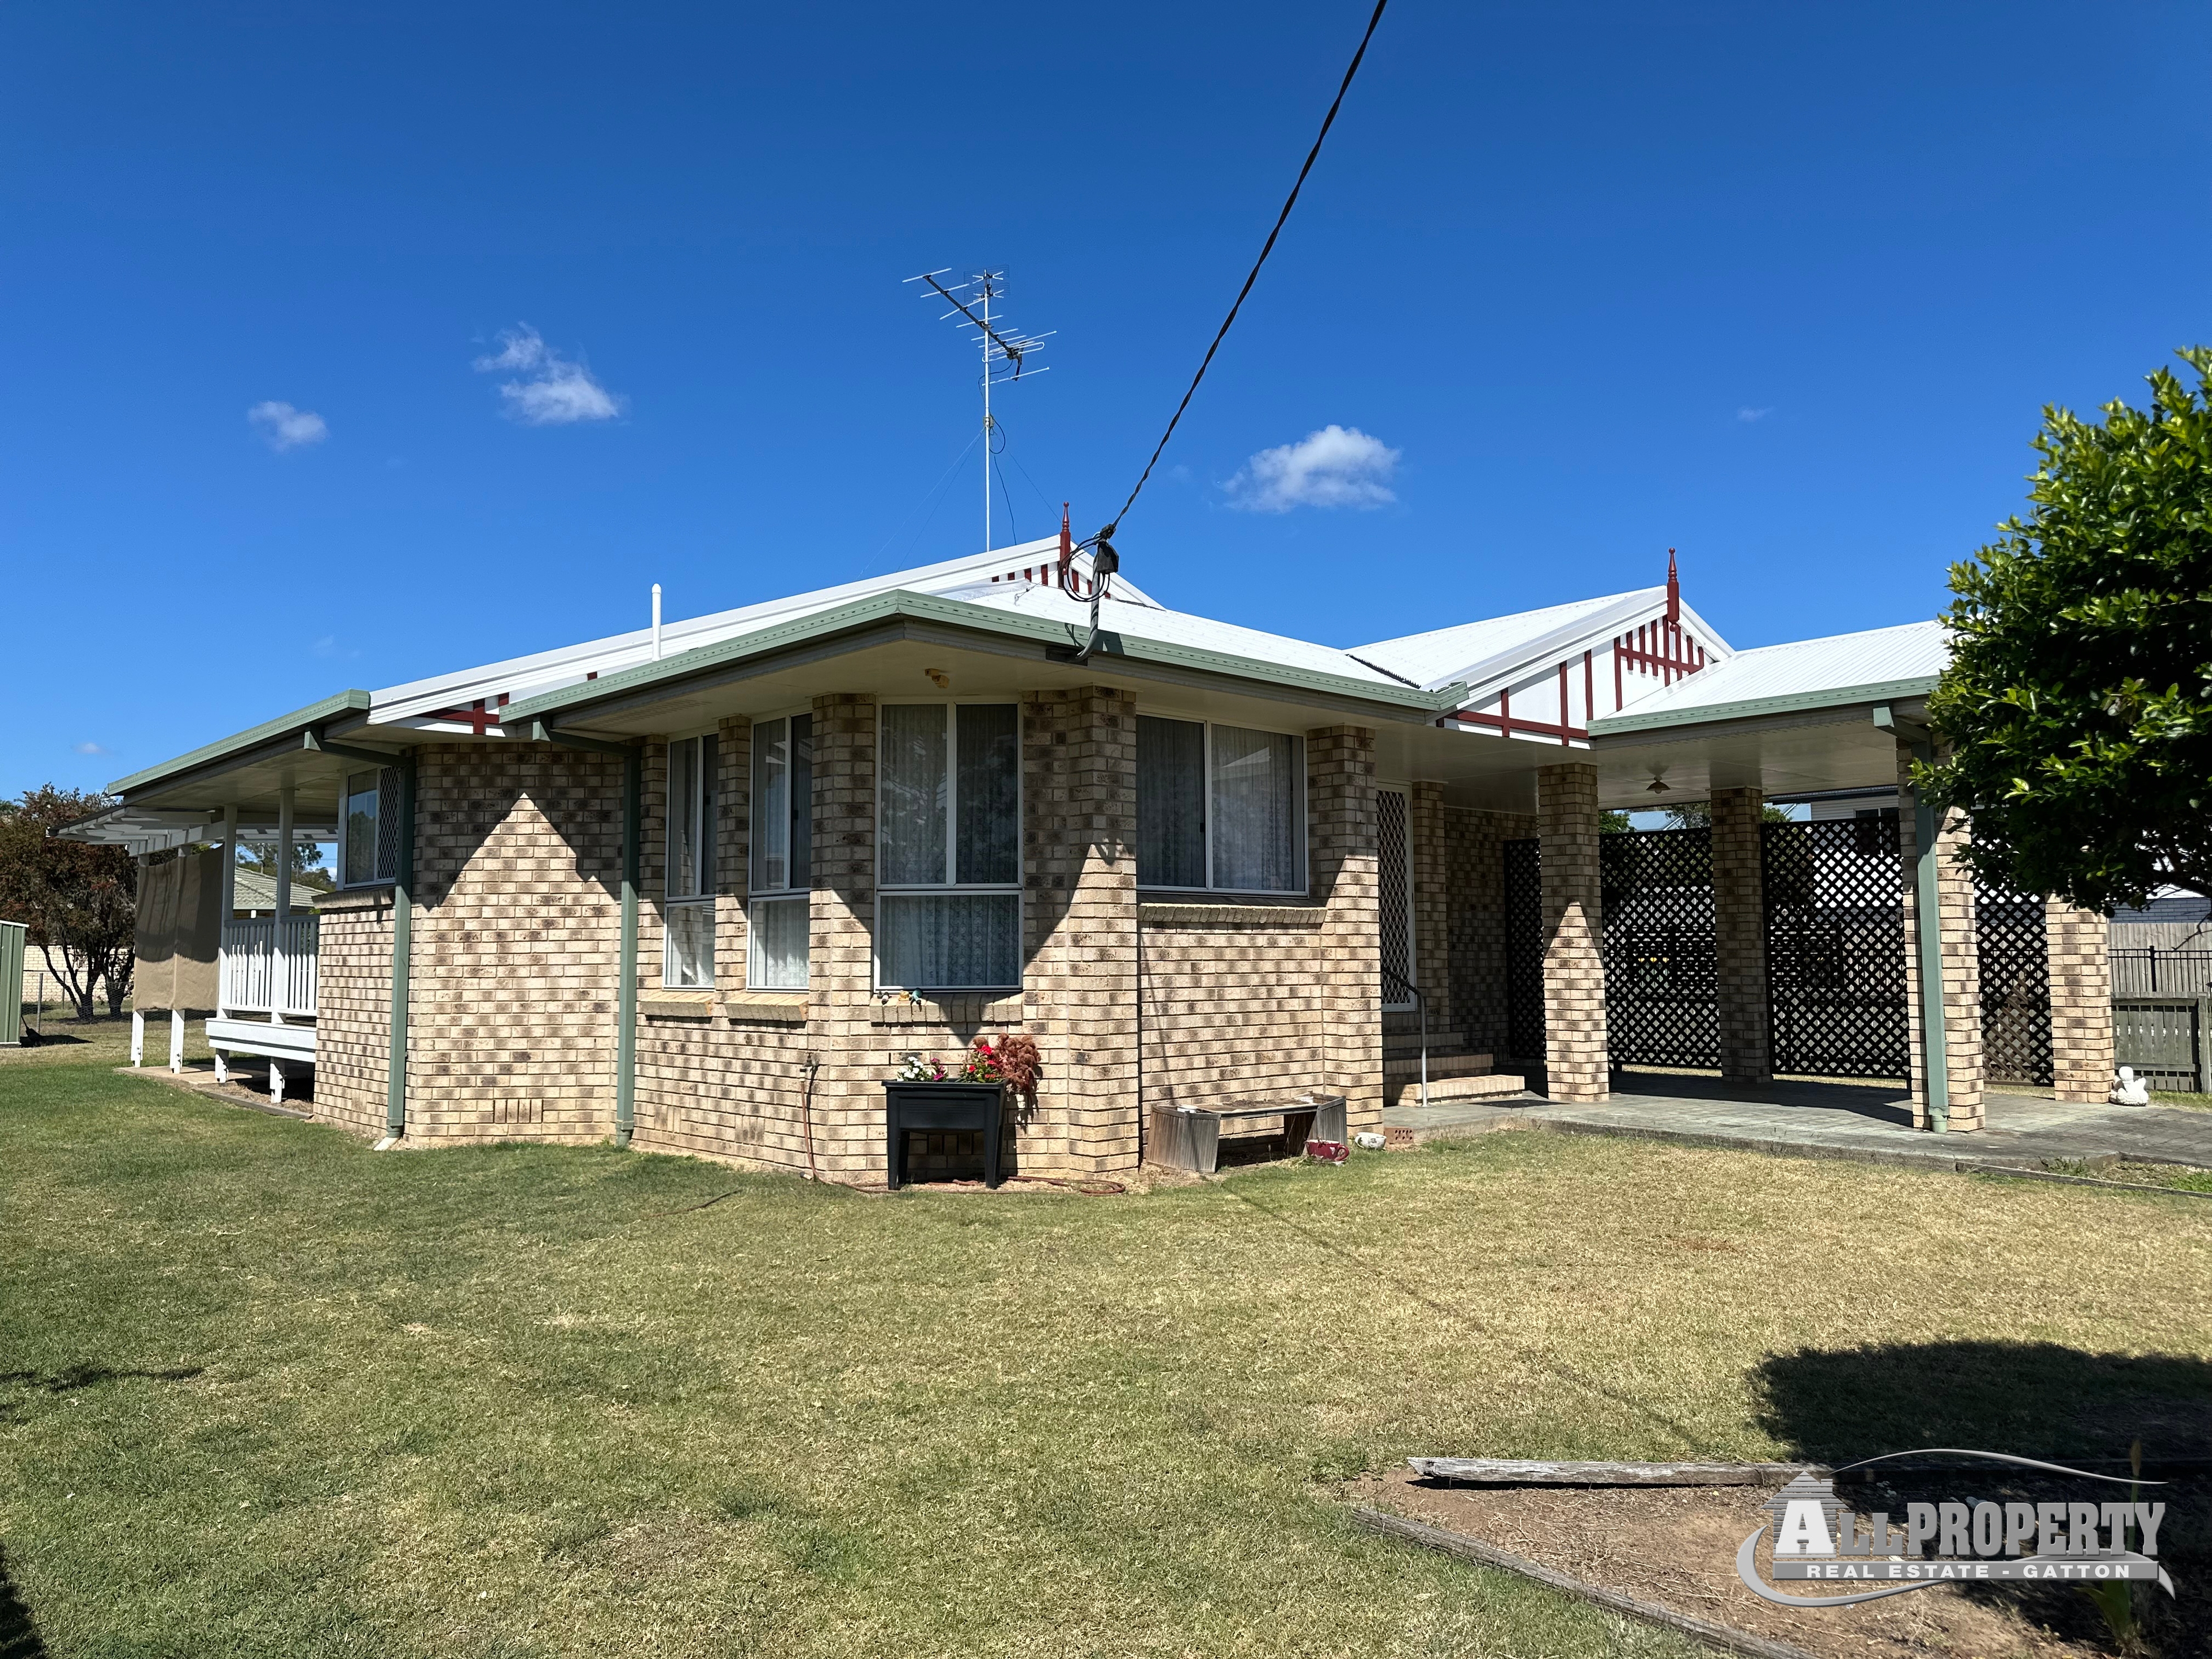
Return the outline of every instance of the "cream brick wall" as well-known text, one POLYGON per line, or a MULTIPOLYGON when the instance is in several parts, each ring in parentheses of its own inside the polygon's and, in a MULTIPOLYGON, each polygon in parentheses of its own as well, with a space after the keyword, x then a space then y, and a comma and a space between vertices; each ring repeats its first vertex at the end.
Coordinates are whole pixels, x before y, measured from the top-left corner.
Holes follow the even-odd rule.
POLYGON ((2055 1095, 2063 1101, 2094 1102, 2107 1100, 2117 1073, 2109 957, 2110 926, 2104 916, 2053 897, 2046 901, 2046 928, 2055 1095))
POLYGON ((621 761, 614 757, 546 745, 452 744, 417 750, 416 905, 413 922, 408 1136, 411 1142, 458 1138, 593 1141, 612 1133, 621 864, 621 761))
POLYGON ((392 890, 386 887, 333 895, 319 903, 317 1050, 313 1104, 313 1115, 368 1139, 385 1133, 389 1066, 392 890))
POLYGON ((1449 996, 1447 1027, 1462 1030, 1470 1048, 1503 1058, 1508 1055, 1504 842, 1536 837, 1540 830, 1535 816, 1445 806, 1439 816, 1446 898, 1449 996))

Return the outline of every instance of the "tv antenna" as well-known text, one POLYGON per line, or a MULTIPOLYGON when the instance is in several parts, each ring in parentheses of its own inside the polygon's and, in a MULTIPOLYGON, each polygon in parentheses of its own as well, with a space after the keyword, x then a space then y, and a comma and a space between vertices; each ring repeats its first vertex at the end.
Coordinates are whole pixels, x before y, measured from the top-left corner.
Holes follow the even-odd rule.
POLYGON ((988 270, 974 271, 968 278, 948 287, 939 280, 951 270, 950 267, 905 279, 907 283, 921 282, 953 308, 943 313, 939 320, 958 318, 957 325, 980 349, 981 359, 981 390, 982 404, 984 551, 992 548, 993 437, 996 428, 991 408, 992 386, 1018 382, 1024 375, 1049 372, 1048 368, 1031 368, 1028 361, 1056 330, 1032 335, 1008 330, 1002 318, 994 317, 993 306, 1006 293, 1005 271, 988 270))

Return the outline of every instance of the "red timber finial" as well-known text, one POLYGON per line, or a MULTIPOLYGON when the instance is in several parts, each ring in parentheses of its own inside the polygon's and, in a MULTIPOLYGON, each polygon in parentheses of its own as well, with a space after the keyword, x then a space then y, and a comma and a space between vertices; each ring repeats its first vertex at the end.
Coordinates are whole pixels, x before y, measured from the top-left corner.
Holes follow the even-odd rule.
POLYGON ((1066 576, 1073 559, 1073 550, 1068 502, 1063 502, 1063 520, 1060 530, 1058 563, 1061 586, 1065 587, 1066 576))
POLYGON ((1670 625, 1680 622, 1680 589, 1674 549, 1669 547, 1667 580, 1667 620, 1670 625))

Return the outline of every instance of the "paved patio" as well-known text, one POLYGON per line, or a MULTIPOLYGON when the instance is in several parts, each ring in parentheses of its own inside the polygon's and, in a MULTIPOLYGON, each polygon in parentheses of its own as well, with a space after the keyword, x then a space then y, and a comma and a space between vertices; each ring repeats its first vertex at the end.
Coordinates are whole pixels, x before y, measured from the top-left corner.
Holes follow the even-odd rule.
POLYGON ((1940 1136, 1912 1129, 1907 1093, 1895 1084, 1784 1081, 1753 1087, 1725 1085, 1717 1078, 1631 1071, 1618 1075, 1620 1091, 1601 1105, 1563 1105, 1539 1097, 1438 1103, 1425 1109, 1411 1101, 1385 1111, 1385 1127, 1419 1140, 1522 1126, 1571 1133, 1641 1136, 1804 1156, 1836 1156, 1953 1168, 2039 1168, 2047 1159, 2118 1158, 2212 1167, 2212 1112, 2158 1105, 2135 1108, 2057 1102, 2047 1095, 1991 1091, 1984 1099, 1987 1129, 1940 1136))

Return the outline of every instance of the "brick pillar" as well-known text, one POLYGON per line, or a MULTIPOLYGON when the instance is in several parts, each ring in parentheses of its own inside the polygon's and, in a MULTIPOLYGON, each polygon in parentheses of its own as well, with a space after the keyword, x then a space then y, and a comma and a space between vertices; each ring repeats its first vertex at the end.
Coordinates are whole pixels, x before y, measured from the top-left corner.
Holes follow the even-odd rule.
POLYGON ((1029 694, 1024 700, 1022 746, 1025 909, 1024 1028, 1036 1042, 1046 1066, 1035 1119, 1021 1133, 1021 1166, 1084 1173, 1135 1168, 1139 1156, 1135 846, 1135 715, 1124 693, 1109 688, 1029 694))
POLYGON ((882 1127, 880 1066, 872 1047, 872 940, 875 903, 877 705, 872 695, 836 694, 813 699, 813 876, 810 921, 809 1046, 819 1058, 812 1112, 814 1145, 821 1171, 834 1180, 877 1182, 887 1178, 882 1127))
POLYGON ((1711 803, 1719 1050, 1723 1080, 1733 1084, 1760 1085, 1771 1078, 1771 1032, 1767 996, 1762 850, 1763 792, 1754 787, 1713 791, 1711 803))
POLYGON ((1574 1103, 1603 1102, 1609 1095, 1609 1065, 1605 980, 1601 953, 1600 830, 1596 769, 1589 763, 1568 763, 1541 767, 1538 771, 1539 831, 1541 847, 1542 915, 1547 940, 1543 964, 1547 1044, 1547 1093, 1554 1101, 1574 1103))
POLYGON ((2116 1066, 2109 959, 2110 923, 2101 914, 2076 908, 2055 896, 2046 899, 2046 942, 2051 1009, 2054 1093, 2060 1101, 2100 1102, 2107 1099, 2115 1079, 2116 1066))
MULTIPOLYGON (((1945 814, 1936 839, 1939 917, 1949 1095, 1948 1128, 1960 1132, 1984 1128, 1981 1012, 1974 885, 1971 872, 1957 854, 1969 836, 1966 817, 1954 810, 1945 814)), ((1916 1128, 1932 1128, 1927 1106, 1921 1012, 1920 919, 1917 877, 1917 812, 1910 782, 1909 752, 1899 749, 1901 878, 1903 888, 1912 1109, 1916 1128)))
POLYGON ((1429 1025, 1432 1032, 1457 1028, 1450 991, 1450 950, 1444 807, 1441 784, 1418 781, 1411 786, 1409 802, 1414 975, 1426 998, 1429 1025))
POLYGON ((1306 732, 1311 895, 1325 908, 1317 996, 1323 1089, 1346 1097, 1349 1129, 1380 1128, 1382 1106, 1382 1013, 1373 732, 1363 727, 1340 725, 1306 732))

